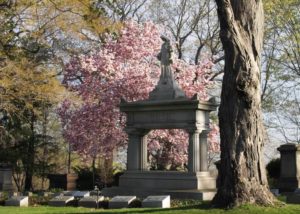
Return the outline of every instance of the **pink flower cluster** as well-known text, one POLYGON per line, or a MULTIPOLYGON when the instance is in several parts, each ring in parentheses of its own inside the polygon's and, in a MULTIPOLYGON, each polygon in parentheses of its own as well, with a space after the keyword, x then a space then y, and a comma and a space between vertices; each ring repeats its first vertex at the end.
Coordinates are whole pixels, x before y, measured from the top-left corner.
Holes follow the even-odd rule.
MULTIPOLYGON (((142 24, 138 24, 132 21, 124 23, 123 29, 117 39, 108 35, 105 43, 101 48, 90 55, 72 58, 66 67, 64 73, 64 83, 71 91, 75 92, 80 96, 82 101, 78 103, 74 101, 70 100, 64 102, 59 109, 59 113, 64 127, 64 137, 72 146, 72 148, 84 156, 96 156, 101 155, 105 156, 112 152, 114 148, 127 144, 127 135, 123 130, 125 123, 125 119, 124 115, 120 113, 118 106, 122 97, 129 101, 146 99, 158 80, 160 72, 159 62, 156 57, 160 49, 161 44, 160 35, 157 26, 149 22, 142 24)), ((198 92, 202 99, 207 99, 206 88, 210 85, 208 73, 213 63, 209 61, 199 65, 191 65, 181 60, 174 60, 173 69, 176 70, 176 76, 181 86, 186 92, 189 97, 198 92)), ((168 139, 174 146, 169 158, 173 159, 177 163, 182 163, 186 162, 187 150, 187 136, 184 131, 173 130, 167 131, 155 130, 156 136, 150 134, 149 151, 157 150, 161 145, 162 139, 168 139)))

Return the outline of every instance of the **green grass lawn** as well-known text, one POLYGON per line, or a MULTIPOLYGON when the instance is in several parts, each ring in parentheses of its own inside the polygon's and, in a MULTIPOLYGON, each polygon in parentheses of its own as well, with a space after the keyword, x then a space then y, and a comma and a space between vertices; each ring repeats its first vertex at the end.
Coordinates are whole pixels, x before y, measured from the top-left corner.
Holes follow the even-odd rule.
POLYGON ((253 214, 267 214, 271 213, 286 214, 300 214, 300 205, 285 205, 281 207, 261 207, 249 205, 238 208, 228 210, 220 209, 210 209, 208 204, 205 203, 196 205, 179 207, 168 209, 151 209, 139 208, 117 209, 97 209, 99 210, 85 208, 67 207, 60 208, 56 207, 43 206, 35 207, 22 208, 10 207, 6 207, 0 206, 0 214, 16 214, 20 213, 25 214, 31 214, 58 213, 56 214, 67 213, 71 214, 80 213, 88 213, 111 214, 123 214, 127 213, 134 214, 132 213, 141 214, 145 213, 158 214, 180 214, 184 213, 193 214, 220 214, 244 214, 248 213, 253 214))

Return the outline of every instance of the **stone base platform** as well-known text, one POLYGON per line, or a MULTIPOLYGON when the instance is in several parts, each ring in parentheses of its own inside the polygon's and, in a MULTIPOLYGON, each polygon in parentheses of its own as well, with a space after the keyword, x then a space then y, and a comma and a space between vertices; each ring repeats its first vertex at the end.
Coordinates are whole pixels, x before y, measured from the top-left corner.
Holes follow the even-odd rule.
POLYGON ((216 189, 198 190, 167 190, 163 189, 159 190, 147 189, 131 189, 119 187, 109 187, 111 188, 106 188, 101 191, 102 195, 106 197, 122 196, 133 195, 137 196, 139 198, 145 198, 150 195, 170 195, 172 200, 173 199, 192 199, 199 200, 203 201, 212 200, 214 196, 216 193, 216 189))
POLYGON ((120 178, 119 183, 119 187, 104 188, 101 193, 105 196, 110 197, 118 195, 134 195, 141 198, 144 198, 150 195, 171 195, 171 198, 186 199, 210 200, 214 197, 216 190, 216 177, 211 175, 210 172, 198 172, 194 173, 190 172, 164 171, 126 171, 120 178))

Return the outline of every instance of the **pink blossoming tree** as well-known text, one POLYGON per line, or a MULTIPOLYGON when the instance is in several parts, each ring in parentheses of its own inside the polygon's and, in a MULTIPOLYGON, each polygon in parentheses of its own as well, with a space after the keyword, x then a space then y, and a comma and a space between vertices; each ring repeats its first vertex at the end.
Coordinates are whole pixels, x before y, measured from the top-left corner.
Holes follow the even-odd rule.
MULTIPOLYGON (((92 54, 71 59, 65 70, 64 77, 64 84, 72 91, 77 93, 81 97, 81 102, 75 102, 67 99, 61 106, 59 111, 64 127, 64 138, 72 145, 73 149, 78 152, 84 157, 94 157, 99 156, 108 157, 115 148, 127 145, 127 135, 123 130, 125 123, 125 118, 120 112, 118 106, 122 97, 128 101, 147 99, 149 93, 154 87, 159 78, 160 72, 159 62, 156 57, 160 49, 161 43, 159 30, 153 23, 138 24, 134 22, 126 22, 116 40, 108 34, 106 42, 101 48, 92 54)), ((150 132, 148 148, 152 164, 159 161, 165 166, 169 164, 174 168, 184 165, 187 161, 187 154, 188 134, 182 130, 155 130, 150 132)), ((212 64, 210 60, 203 61, 200 65, 190 65, 182 60, 174 59, 173 68, 175 76, 183 90, 190 97, 198 93, 203 100, 208 98, 206 88, 212 84, 209 80, 212 64)), ((217 126, 213 125, 209 138, 209 147, 211 151, 219 151, 218 132, 217 126)))

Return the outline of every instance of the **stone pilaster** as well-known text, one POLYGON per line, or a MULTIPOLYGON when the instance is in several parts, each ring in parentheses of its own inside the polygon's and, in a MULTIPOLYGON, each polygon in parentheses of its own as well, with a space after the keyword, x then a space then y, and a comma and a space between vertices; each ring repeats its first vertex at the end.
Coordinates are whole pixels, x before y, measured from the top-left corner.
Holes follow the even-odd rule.
POLYGON ((196 172, 200 171, 200 146, 199 137, 200 131, 198 130, 188 130, 189 134, 189 138, 188 155, 188 171, 191 172, 196 172))
POLYGON ((132 171, 142 170, 146 170, 147 168, 147 140, 146 136, 147 132, 145 130, 133 129, 127 129, 126 131, 128 135, 128 140, 127 161, 127 170, 132 171))
POLYGON ((203 130, 200 135, 200 171, 208 171, 208 162, 207 155, 208 151, 207 140, 207 136, 209 132, 208 130, 203 130))

